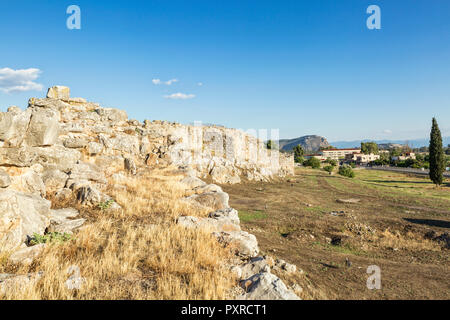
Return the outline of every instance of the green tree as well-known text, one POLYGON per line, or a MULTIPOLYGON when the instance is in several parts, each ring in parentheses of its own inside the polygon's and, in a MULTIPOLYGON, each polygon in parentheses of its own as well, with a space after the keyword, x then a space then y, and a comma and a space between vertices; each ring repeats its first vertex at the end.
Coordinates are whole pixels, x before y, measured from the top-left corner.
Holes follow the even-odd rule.
POLYGON ((343 176, 351 178, 354 178, 355 176, 355 174, 351 166, 345 165, 344 165, 340 167, 338 173, 343 176))
POLYGON ((304 155, 304 151, 303 147, 299 144, 294 149, 294 161, 297 163, 303 163, 304 159, 303 157, 304 155))
POLYGON ((317 169, 320 168, 321 163, 320 160, 314 157, 312 157, 307 160, 306 160, 304 164, 305 166, 309 166, 313 168, 313 169, 317 169))
POLYGON ((266 144, 267 149, 271 150, 273 147, 273 145, 272 140, 268 140, 266 144))
POLYGON ((379 153, 379 149, 377 144, 375 142, 371 142, 363 143, 362 141, 361 146, 361 152, 365 154, 377 154, 379 153))
POLYGON ((432 127, 431 131, 430 136, 429 157, 430 169, 429 175, 431 180, 438 186, 443 183, 443 173, 445 169, 444 155, 443 150, 443 146, 441 133, 435 118, 432 118, 432 127))
POLYGON ((331 158, 327 158, 327 160, 325 162, 329 164, 334 167, 337 166, 337 160, 331 158))

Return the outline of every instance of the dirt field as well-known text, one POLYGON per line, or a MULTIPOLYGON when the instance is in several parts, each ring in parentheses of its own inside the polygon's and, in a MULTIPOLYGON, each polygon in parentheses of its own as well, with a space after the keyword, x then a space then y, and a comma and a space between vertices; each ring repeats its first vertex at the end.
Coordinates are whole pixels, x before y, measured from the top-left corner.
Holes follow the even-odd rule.
POLYGON ((450 252, 442 242, 427 239, 425 233, 435 231, 434 238, 450 230, 450 181, 440 188, 434 187, 427 178, 389 172, 358 170, 355 179, 345 178, 335 174, 331 176, 322 170, 298 168, 295 176, 268 183, 247 182, 231 186, 222 186, 230 195, 230 205, 239 211, 243 228, 257 236, 263 254, 274 256, 295 264, 304 271, 303 275, 297 275, 285 281, 299 283, 304 289, 303 298, 318 299, 450 299, 450 252), (381 268, 381 290, 369 290, 366 284, 368 276, 367 269, 371 264, 381 268), (358 198, 358 203, 350 204, 337 201, 358 198))

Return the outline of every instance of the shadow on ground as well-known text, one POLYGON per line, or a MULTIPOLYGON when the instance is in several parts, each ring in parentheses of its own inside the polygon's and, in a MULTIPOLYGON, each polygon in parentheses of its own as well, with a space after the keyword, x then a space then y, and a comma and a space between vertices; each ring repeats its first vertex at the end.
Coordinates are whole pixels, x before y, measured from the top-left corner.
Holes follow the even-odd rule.
POLYGON ((428 226, 446 228, 450 228, 450 222, 448 221, 439 220, 427 219, 420 219, 406 218, 402 218, 406 221, 410 222, 410 223, 426 225, 428 226))

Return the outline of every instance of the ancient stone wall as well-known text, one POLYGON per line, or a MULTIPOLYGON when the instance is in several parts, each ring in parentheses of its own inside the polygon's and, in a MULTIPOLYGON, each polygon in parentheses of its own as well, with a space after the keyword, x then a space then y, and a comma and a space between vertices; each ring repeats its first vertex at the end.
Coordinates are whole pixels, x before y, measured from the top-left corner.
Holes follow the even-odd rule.
MULTIPOLYGON (((176 165, 187 177, 179 182, 196 193, 185 200, 207 208, 215 208, 220 210, 211 213, 209 218, 180 217, 178 223, 188 227, 213 229, 218 241, 237 249, 237 254, 243 258, 233 267, 246 287, 252 282, 251 290, 241 297, 245 299, 298 299, 296 295, 286 288, 279 278, 271 274, 266 260, 257 256, 259 252, 256 237, 240 230, 238 213, 228 206, 228 195, 217 185, 204 183, 200 178, 210 177, 218 183, 238 183, 244 177, 250 180, 265 180, 293 173, 294 163, 292 157, 267 149, 263 143, 254 137, 238 130, 211 126, 188 126, 160 121, 146 121, 142 124, 136 120, 129 120, 125 111, 103 107, 80 98, 70 98, 70 90, 65 87, 54 87, 49 89, 46 99, 30 98, 28 108, 24 111, 17 107, 11 107, 5 112, 0 113, 0 253, 13 252, 10 259, 16 263, 30 262, 42 250, 42 246, 28 246, 28 239, 33 235, 51 231, 71 233, 85 223, 85 219, 75 219, 79 212, 72 208, 52 210, 50 201, 46 200, 49 195, 62 200, 75 196, 79 202, 85 205, 98 205, 109 202, 109 210, 121 210, 120 205, 114 202, 105 192, 109 178, 125 170, 132 176, 145 167, 176 165)), ((6 285, 24 276, 0 275, 0 294, 6 285)))

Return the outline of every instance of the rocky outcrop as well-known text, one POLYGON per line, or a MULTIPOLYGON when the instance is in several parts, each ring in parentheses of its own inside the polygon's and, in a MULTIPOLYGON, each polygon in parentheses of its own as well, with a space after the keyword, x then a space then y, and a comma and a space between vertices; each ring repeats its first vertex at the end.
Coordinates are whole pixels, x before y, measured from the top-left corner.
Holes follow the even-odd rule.
MULTIPOLYGON (((34 234, 42 235, 47 232, 72 233, 85 223, 85 219, 77 219, 78 213, 75 209, 51 210, 49 201, 44 198, 51 195, 63 202, 73 196, 83 205, 120 210, 120 206, 106 194, 107 182, 120 172, 136 176, 141 168, 172 165, 177 166, 185 177, 179 182, 191 193, 184 200, 200 210, 213 209, 207 218, 180 217, 177 222, 182 226, 211 232, 221 244, 233 250, 242 261, 257 257, 259 250, 255 236, 241 230, 237 211, 229 207, 229 196, 217 184, 207 184, 201 179, 208 178, 218 183, 239 183, 242 178, 261 181, 293 173, 294 164, 292 156, 282 154, 275 150, 268 150, 263 142, 250 135, 238 130, 212 126, 191 126, 161 121, 145 121, 129 120, 125 111, 111 108, 105 108, 81 98, 70 98, 70 88, 58 86, 49 88, 46 99, 30 98, 26 111, 14 106, 0 113, 0 251, 12 252, 10 260, 14 263, 29 263, 43 250, 43 246, 27 247, 28 241, 34 234)), ((0 283, 3 288, 31 280, 30 276, 1 275, 0 283)))

